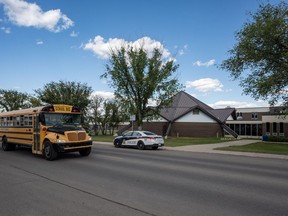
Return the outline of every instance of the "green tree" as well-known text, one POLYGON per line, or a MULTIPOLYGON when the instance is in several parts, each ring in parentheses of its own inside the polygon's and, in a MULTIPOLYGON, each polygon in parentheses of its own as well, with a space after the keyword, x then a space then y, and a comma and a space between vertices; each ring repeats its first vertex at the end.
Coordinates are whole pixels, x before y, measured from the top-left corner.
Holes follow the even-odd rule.
POLYGON ((94 132, 97 136, 99 129, 104 136, 105 134, 106 136, 108 129, 111 135, 112 135, 121 122, 123 122, 127 120, 127 115, 120 106, 119 108, 119 103, 114 99, 105 99, 101 96, 95 95, 96 96, 92 96, 88 111, 88 118, 90 122, 93 126, 94 132))
POLYGON ((230 57, 222 62, 220 68, 230 71, 231 78, 240 80, 240 86, 243 87, 243 92, 248 95, 251 95, 255 100, 262 99, 267 100, 271 106, 281 103, 284 107, 288 108, 288 96, 287 92, 288 78, 287 74, 288 70, 288 6, 286 2, 282 2, 277 5, 265 4, 267 5, 261 5, 255 14, 249 13, 253 20, 243 24, 244 25, 240 31, 236 32, 236 37, 237 43, 232 50, 229 51, 230 57))
POLYGON ((79 82, 61 81, 57 82, 51 82, 47 84, 41 89, 35 90, 35 92, 39 99, 45 103, 54 104, 67 104, 75 106, 79 108, 85 113, 90 102, 89 98, 92 92, 92 88, 88 86, 87 87, 87 83, 83 84, 79 82))
POLYGON ((34 96, 30 95, 29 94, 29 99, 28 99, 31 106, 32 107, 36 107, 44 105, 43 104, 40 99, 34 96))
POLYGON ((180 90, 181 86, 176 77, 172 77, 173 73, 178 69, 178 65, 175 64, 173 59, 164 59, 163 51, 155 47, 151 55, 142 47, 136 49, 131 46, 125 47, 111 51, 111 55, 109 61, 106 65, 106 72, 100 76, 103 78, 107 78, 110 87, 114 88, 114 94, 116 99, 122 103, 122 106, 127 108, 127 112, 136 116, 136 120, 140 129, 143 123, 143 119, 159 111, 161 107, 169 103, 171 98, 180 90), (151 110, 148 104, 149 100, 155 101, 158 108, 151 110))
POLYGON ((31 103, 29 101, 29 94, 20 92, 15 90, 8 90, 0 89, 0 110, 5 111, 9 111, 21 109, 31 107, 31 103))
POLYGON ((108 127, 109 126, 110 135, 113 135, 115 130, 119 125, 122 122, 126 121, 128 116, 127 111, 119 107, 119 103, 117 100, 113 99, 114 100, 108 100, 105 105, 106 107, 106 112, 109 113, 110 117, 109 123, 108 127))
POLYGON ((101 107, 103 106, 104 98, 100 96, 96 95, 95 95, 91 97, 91 99, 88 110, 87 115, 88 118, 90 123, 92 123, 93 127, 94 133, 96 136, 98 134, 99 126, 99 120, 101 117, 101 107))

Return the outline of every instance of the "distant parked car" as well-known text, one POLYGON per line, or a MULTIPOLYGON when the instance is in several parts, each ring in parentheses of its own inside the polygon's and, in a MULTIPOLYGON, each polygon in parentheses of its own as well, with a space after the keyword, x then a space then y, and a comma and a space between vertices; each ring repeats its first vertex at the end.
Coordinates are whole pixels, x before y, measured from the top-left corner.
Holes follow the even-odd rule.
POLYGON ((155 150, 159 148, 158 147, 164 146, 164 141, 163 137, 152 132, 148 131, 130 131, 121 136, 116 137, 113 142, 115 147, 129 146, 134 147, 132 146, 136 147, 141 150, 145 149, 146 147, 150 147, 155 150))

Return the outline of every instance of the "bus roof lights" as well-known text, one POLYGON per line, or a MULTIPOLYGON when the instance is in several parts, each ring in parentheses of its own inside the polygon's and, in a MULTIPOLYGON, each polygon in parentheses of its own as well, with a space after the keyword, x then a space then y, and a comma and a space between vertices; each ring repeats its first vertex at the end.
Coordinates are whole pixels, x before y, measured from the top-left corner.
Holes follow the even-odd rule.
POLYGON ((80 112, 80 110, 76 108, 74 108, 73 107, 72 112, 80 112))

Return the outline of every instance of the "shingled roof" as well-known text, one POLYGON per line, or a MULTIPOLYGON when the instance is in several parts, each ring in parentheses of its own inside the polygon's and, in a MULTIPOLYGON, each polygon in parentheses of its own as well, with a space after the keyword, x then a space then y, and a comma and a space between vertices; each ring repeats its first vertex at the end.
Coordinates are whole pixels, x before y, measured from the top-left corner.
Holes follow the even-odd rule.
POLYGON ((234 111, 235 114, 235 108, 215 109, 200 101, 194 97, 183 91, 180 91, 179 93, 174 96, 170 106, 161 109, 160 114, 162 117, 171 122, 173 122, 195 109, 197 108, 198 109, 205 113, 213 119, 218 122, 223 124, 231 114, 232 116, 234 111))

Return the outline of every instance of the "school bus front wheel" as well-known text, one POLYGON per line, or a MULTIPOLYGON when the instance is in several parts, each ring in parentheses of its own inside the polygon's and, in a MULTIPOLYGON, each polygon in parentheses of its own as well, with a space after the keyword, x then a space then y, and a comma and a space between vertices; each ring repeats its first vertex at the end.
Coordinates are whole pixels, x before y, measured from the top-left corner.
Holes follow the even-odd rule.
POLYGON ((55 150, 53 147, 52 143, 48 141, 45 141, 44 145, 43 154, 45 158, 45 159, 50 161, 55 160, 58 156, 58 152, 56 151, 55 150))
POLYGON ((91 152, 91 147, 89 148, 87 148, 79 150, 80 155, 83 156, 88 156, 91 152))

